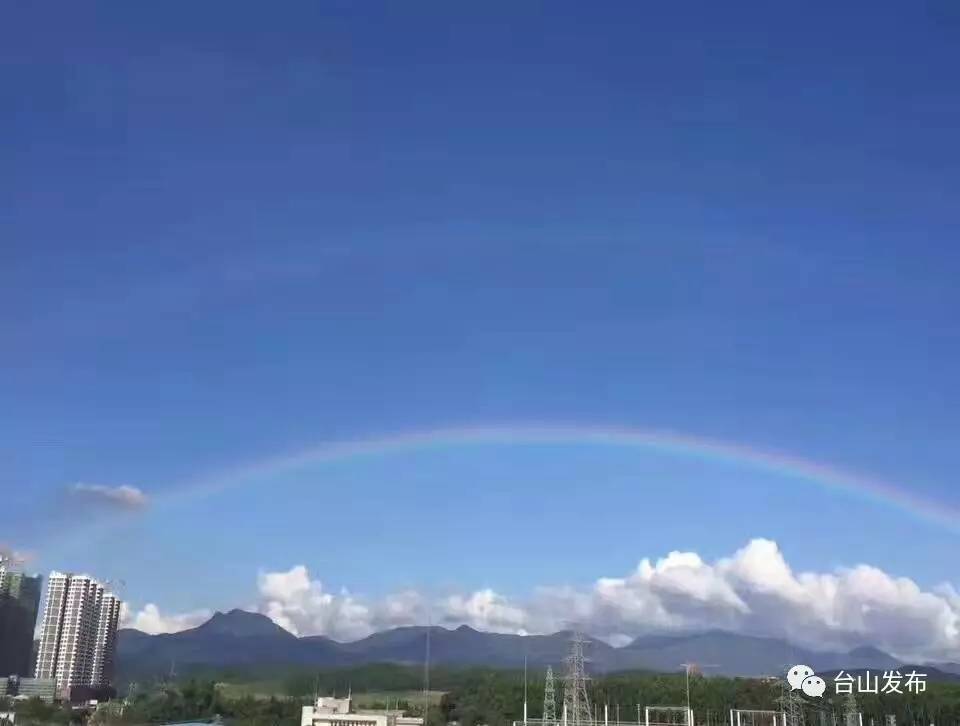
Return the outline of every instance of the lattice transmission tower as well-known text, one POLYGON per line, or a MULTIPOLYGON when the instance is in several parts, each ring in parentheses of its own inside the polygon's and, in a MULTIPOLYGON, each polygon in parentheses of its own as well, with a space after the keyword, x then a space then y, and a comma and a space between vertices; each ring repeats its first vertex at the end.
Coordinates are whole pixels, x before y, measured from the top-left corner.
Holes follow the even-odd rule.
POLYGON ((556 713, 556 706, 554 678, 552 667, 548 666, 546 672, 542 720, 546 723, 551 724, 555 724, 557 720, 556 713))
POLYGON ((592 722, 592 714, 586 684, 589 679, 585 671, 585 660, 583 652, 585 640, 580 632, 575 632, 572 639, 570 655, 566 657, 567 673, 564 679, 564 704, 567 726, 586 726, 592 722))
POLYGON ((843 702, 845 726, 862 726, 862 717, 858 709, 858 704, 855 695, 851 692, 847 694, 843 702))
POLYGON ((781 680, 781 695, 779 699, 780 704, 783 714, 784 726, 804 726, 805 722, 805 715, 803 705, 801 701, 795 694, 785 678, 781 680))

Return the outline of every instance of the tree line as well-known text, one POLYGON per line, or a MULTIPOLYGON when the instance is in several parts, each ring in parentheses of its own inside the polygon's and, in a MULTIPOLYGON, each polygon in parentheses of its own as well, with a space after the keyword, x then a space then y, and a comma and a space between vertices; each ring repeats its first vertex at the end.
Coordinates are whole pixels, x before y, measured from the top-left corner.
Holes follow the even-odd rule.
MULTIPOLYGON (((588 682, 588 693, 596 720, 603 721, 606 704, 611 726, 617 726, 618 715, 621 724, 643 722, 645 707, 668 706, 687 706, 687 678, 682 674, 660 674, 630 672, 605 675, 588 682)), ((457 721, 461 726, 506 726, 523 718, 524 686, 522 672, 493 671, 482 674, 467 683, 453 686, 441 700, 442 723, 457 721)), ((887 717, 894 716, 897 726, 960 726, 960 684, 931 682, 924 693, 885 694, 856 694, 856 709, 862 716, 863 726, 885 726, 887 717)), ((783 711, 784 692, 779 680, 694 676, 689 679, 689 702, 698 725, 705 726, 724 726, 729 723, 731 709, 783 711)), ((845 713, 848 707, 843 697, 833 694, 820 699, 797 697, 805 726, 846 726, 845 713)), ((543 710, 544 679, 528 675, 526 689, 529 719, 540 719, 543 710)), ((556 683, 557 717, 562 714, 562 681, 556 683)))
MULTIPOLYGON (((418 667, 394 665, 369 665, 350 668, 276 673, 277 692, 270 697, 232 696, 218 685, 225 681, 238 683, 237 674, 198 674, 175 683, 156 683, 89 715, 35 701, 1 704, 17 710, 16 726, 36 726, 89 720, 89 726, 105 724, 151 724, 219 718, 231 726, 298 726, 301 706, 311 701, 315 693, 416 692, 422 685, 423 673, 418 667)), ((541 718, 544 692, 543 674, 528 672, 525 688, 523 671, 488 668, 438 668, 431 672, 431 688, 445 692, 439 703, 428 706, 426 726, 444 726, 455 721, 461 726, 507 726, 522 719, 525 690, 530 719, 541 718)), ((598 721, 602 721, 604 704, 608 706, 611 726, 641 723, 646 706, 684 706, 687 702, 687 681, 683 674, 657 674, 642 672, 605 674, 588 682, 588 694, 598 721)), ((863 726, 887 726, 887 716, 895 717, 897 726, 960 726, 960 684, 931 682, 923 694, 857 694, 856 709, 862 714, 863 726)), ((726 726, 731 708, 782 711, 783 690, 779 682, 759 679, 693 676, 689 679, 689 696, 698 726, 726 726)), ((840 697, 828 695, 821 699, 801 699, 805 726, 846 726, 844 712, 849 706, 840 697)), ((398 704, 412 715, 423 715, 424 699, 414 698, 398 704)), ((557 716, 562 714, 562 679, 556 682, 557 716)), ((391 699, 377 706, 394 707, 398 701, 391 699)), ((261 679, 267 674, 261 670, 256 676, 261 679)))

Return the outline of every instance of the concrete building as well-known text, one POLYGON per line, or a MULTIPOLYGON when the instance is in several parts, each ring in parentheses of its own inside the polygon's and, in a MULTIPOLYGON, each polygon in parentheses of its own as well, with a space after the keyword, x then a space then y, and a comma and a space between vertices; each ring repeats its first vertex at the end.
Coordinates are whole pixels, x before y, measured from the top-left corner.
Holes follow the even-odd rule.
POLYGON ((113 676, 117 631, 121 602, 100 583, 86 575, 76 575, 54 571, 50 574, 41 625, 40 643, 35 672, 37 679, 54 679, 60 697, 69 697, 70 690, 76 688, 104 688, 110 686, 113 676))
POLYGON ((349 695, 348 698, 318 697, 313 706, 303 706, 301 717, 301 726, 423 726, 423 718, 406 716, 400 710, 352 709, 352 700, 349 695))
POLYGON ((0 678, 11 675, 28 676, 32 674, 33 635, 39 606, 41 590, 41 576, 30 576, 9 570, 4 560, 0 559, 0 678))
POLYGON ((114 673, 116 646, 116 638, 122 606, 120 599, 109 593, 104 593, 99 608, 100 612, 95 640, 90 685, 97 687, 111 685, 114 673))
POLYGON ((56 685, 53 679, 20 678, 12 675, 9 679, 0 680, 0 695, 2 695, 20 700, 26 700, 36 698, 49 703, 55 701, 56 691, 56 685))

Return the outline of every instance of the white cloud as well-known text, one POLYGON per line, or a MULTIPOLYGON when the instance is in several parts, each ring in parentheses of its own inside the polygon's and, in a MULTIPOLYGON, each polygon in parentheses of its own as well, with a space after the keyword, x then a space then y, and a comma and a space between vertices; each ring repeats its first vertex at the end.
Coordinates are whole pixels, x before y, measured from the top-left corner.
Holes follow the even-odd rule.
POLYGON ((421 594, 413 590, 406 590, 385 597, 375 605, 373 610, 372 625, 378 629, 397 627, 426 622, 430 621, 428 604, 421 594))
POLYGON ((654 565, 644 559, 633 576, 622 579, 601 579, 594 589, 594 624, 601 630, 636 634, 660 630, 689 630, 720 628, 751 634, 778 636, 812 648, 847 648, 867 642, 904 656, 929 656, 960 652, 960 608, 947 589, 926 592, 908 578, 896 578, 872 566, 860 565, 831 572, 793 572, 775 542, 757 538, 729 557, 708 564, 694 553, 672 553, 654 565))
POLYGON ((190 612, 172 615, 163 615, 155 604, 149 603, 137 612, 131 612, 124 602, 121 615, 121 627, 132 628, 151 634, 176 632, 195 627, 209 619, 213 614, 208 610, 198 610, 190 612))
POLYGON ((525 633, 525 627, 529 619, 527 612, 521 607, 510 604, 507 599, 488 588, 477 591, 469 595, 451 595, 442 602, 443 621, 458 624, 467 624, 477 629, 492 632, 525 633))
POLYGON ((69 488, 69 494, 76 499, 92 504, 107 506, 120 509, 133 510, 143 509, 150 503, 147 496, 141 489, 129 485, 109 486, 97 484, 76 483, 69 488))
POLYGON ((326 592, 320 580, 311 580, 305 566, 298 565, 285 572, 261 573, 258 579, 258 587, 261 599, 260 610, 282 627, 297 635, 310 635, 321 634, 335 639, 348 640, 364 636, 372 632, 372 608, 355 600, 345 589, 338 594, 326 592))
MULTIPOLYGON (((297 635, 324 635, 340 640, 356 639, 385 628, 429 622, 450 625, 467 624, 482 630, 515 633, 548 633, 578 625, 591 634, 620 646, 640 634, 721 629, 748 634, 782 637, 802 646, 818 649, 848 648, 863 644, 876 645, 906 659, 948 660, 960 658, 960 592, 947 584, 926 591, 908 578, 895 577, 875 567, 862 564, 827 572, 794 572, 773 540, 754 539, 733 554, 710 563, 694 552, 672 552, 658 560, 642 559, 634 571, 622 577, 602 577, 587 589, 541 586, 530 597, 515 601, 489 588, 432 599, 410 590, 377 599, 361 598, 347 591, 329 591, 300 564, 287 571, 260 573, 258 610, 297 635)), ((170 624, 193 615, 162 617, 148 605, 139 615, 144 621, 170 624)))

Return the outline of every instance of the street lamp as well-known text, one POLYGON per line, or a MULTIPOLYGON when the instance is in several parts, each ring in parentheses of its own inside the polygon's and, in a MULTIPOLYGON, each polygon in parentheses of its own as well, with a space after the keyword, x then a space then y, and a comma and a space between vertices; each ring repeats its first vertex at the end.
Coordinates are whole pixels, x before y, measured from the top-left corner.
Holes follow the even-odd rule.
POLYGON ((700 669, 705 668, 714 668, 719 666, 716 664, 681 663, 680 665, 684 667, 686 679, 686 701, 688 726, 693 726, 693 720, 690 693, 690 676, 691 668, 696 668, 700 669))

